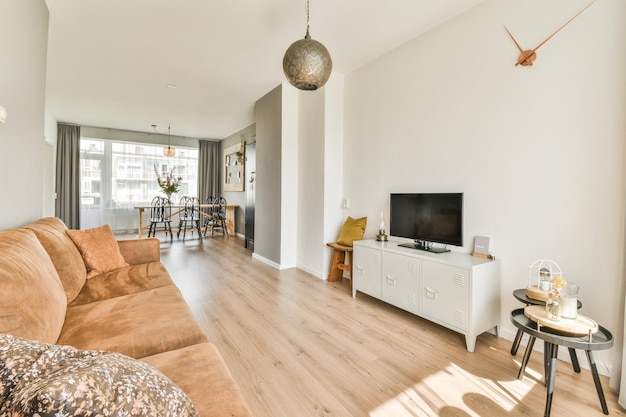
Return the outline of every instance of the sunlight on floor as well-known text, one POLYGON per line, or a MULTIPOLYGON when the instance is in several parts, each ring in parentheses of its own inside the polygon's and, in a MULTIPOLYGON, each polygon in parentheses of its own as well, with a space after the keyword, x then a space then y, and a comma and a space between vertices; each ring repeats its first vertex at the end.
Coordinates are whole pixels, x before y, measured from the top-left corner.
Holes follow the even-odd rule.
POLYGON ((369 413, 370 417, 383 417, 392 416, 397 417, 436 416, 440 417, 451 416, 463 417, 467 416, 478 417, 488 415, 504 415, 512 411, 521 400, 536 384, 536 379, 526 378, 522 381, 515 380, 497 381, 476 376, 451 363, 447 368, 432 375, 383 404, 369 413))

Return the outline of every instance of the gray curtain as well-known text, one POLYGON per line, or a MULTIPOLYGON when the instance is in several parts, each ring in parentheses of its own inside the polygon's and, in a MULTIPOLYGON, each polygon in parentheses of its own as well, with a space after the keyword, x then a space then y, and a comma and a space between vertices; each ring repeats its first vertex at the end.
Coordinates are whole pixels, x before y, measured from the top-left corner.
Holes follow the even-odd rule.
POLYGON ((56 164, 56 188, 55 215, 65 222, 67 227, 71 229, 80 229, 80 150, 79 146, 80 136, 80 126, 60 124, 58 125, 56 164))
POLYGON ((219 142, 215 141, 199 140, 198 175, 198 196, 201 202, 205 202, 208 197, 220 197, 222 192, 220 176, 222 165, 219 142))

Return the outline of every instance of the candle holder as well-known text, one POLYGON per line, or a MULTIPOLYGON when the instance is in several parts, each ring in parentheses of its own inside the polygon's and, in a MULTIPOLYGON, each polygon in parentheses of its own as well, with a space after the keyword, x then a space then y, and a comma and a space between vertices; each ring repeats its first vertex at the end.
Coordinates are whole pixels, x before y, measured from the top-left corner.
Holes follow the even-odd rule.
POLYGON ((381 209, 379 221, 379 232, 376 236, 376 240, 384 242, 388 241, 388 237, 386 233, 385 226, 384 213, 381 209))

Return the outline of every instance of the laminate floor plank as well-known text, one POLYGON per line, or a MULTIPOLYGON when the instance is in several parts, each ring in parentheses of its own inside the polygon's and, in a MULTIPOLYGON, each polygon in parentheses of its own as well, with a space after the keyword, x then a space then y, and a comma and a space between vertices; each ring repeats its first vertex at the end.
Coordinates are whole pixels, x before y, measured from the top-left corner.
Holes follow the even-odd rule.
MULTIPOLYGON (((420 416, 491 417, 542 416, 544 407, 545 391, 541 353, 534 352, 522 382, 516 379, 524 347, 515 357, 510 355, 511 342, 488 334, 479 335, 474 353, 466 352, 464 336, 360 293, 353 300, 347 280, 329 283, 297 269, 277 270, 252 257, 252 250, 244 248, 243 238, 215 236, 200 240, 193 236, 184 242, 162 238, 162 259, 204 330, 220 351, 255 417, 413 417, 420 416)), ((590 372, 585 369, 579 374, 574 373, 568 363, 559 362, 552 411, 552 417, 603 416, 590 372)), ((609 389, 607 377, 601 376, 611 416, 625 416, 624 410, 617 404, 617 395, 609 389)))

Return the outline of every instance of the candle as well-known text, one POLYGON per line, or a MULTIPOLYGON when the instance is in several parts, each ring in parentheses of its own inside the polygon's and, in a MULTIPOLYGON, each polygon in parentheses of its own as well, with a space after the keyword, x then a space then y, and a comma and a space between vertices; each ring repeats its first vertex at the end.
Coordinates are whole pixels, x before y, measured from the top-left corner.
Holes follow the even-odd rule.
POLYGON ((561 314, 563 318, 573 319, 577 319, 577 297, 561 296, 561 314))

